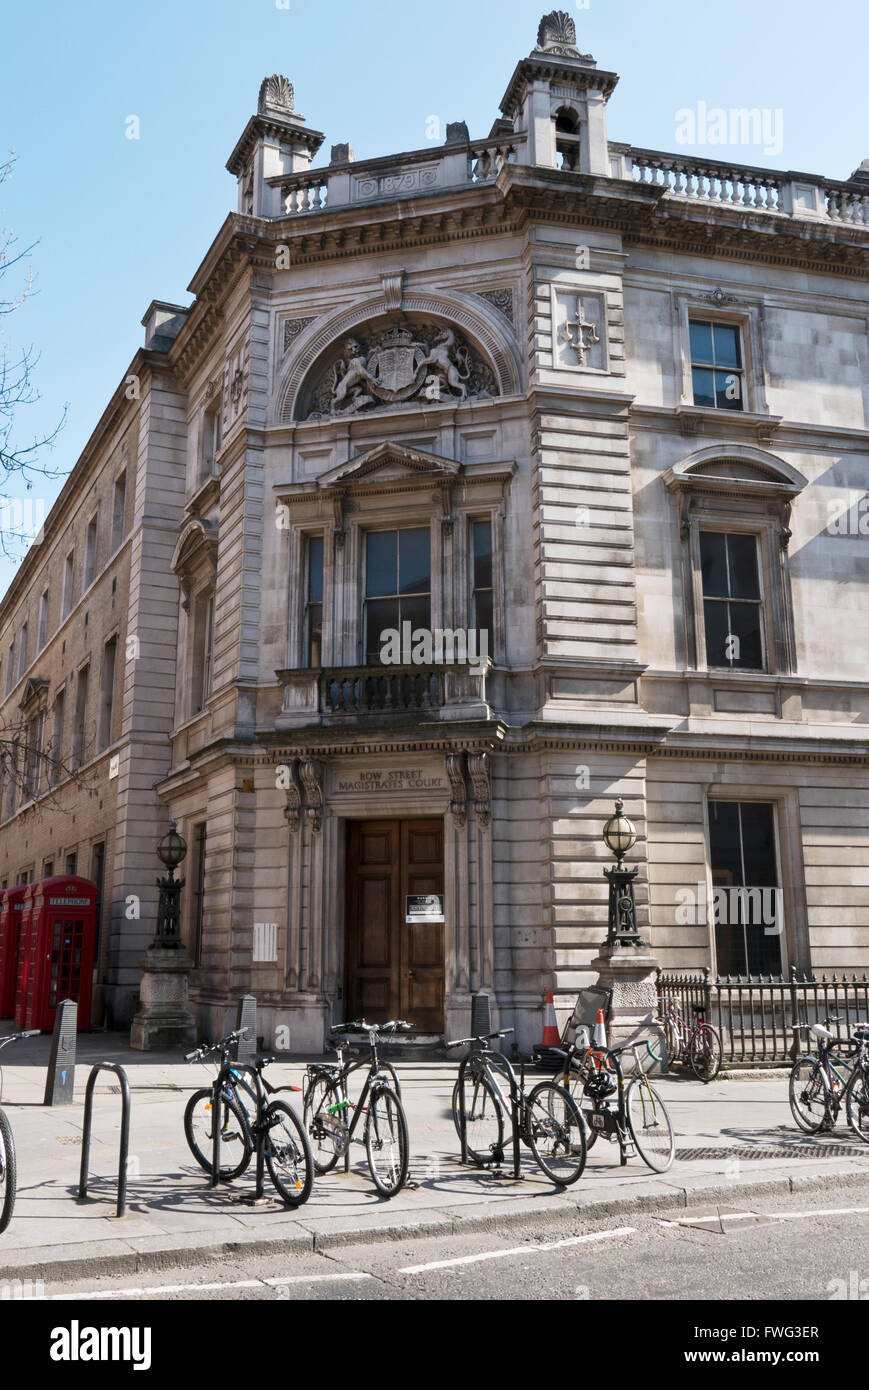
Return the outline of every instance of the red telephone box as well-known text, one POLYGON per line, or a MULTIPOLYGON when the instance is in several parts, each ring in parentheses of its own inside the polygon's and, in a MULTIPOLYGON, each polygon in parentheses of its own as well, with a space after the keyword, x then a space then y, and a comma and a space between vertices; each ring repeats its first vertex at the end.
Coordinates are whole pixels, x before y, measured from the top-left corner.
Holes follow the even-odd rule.
POLYGON ((52 1030, 58 1002, 73 998, 78 1004, 77 1030, 86 1032, 90 1027, 93 964, 97 919, 98 885, 82 878, 67 875, 48 878, 29 886, 24 906, 16 986, 15 1021, 20 1028, 52 1030))
POLYGON ((21 923, 24 912, 27 885, 23 884, 0 891, 0 1018, 12 1018, 14 1013, 18 963, 18 955, 21 923))

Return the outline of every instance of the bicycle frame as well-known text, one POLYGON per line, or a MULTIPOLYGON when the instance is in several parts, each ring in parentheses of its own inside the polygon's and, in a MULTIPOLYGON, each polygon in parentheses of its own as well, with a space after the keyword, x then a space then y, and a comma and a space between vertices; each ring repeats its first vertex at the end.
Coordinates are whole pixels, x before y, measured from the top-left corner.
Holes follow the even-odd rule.
POLYGON ((305 1088, 304 1101, 306 1105, 310 1088, 319 1076, 328 1076, 335 1084, 341 1097, 339 1104, 330 1108, 329 1114, 350 1109, 353 1113, 349 1125, 345 1122, 344 1173, 350 1173, 350 1146, 361 1116, 366 1113, 366 1103, 381 1072, 381 1063, 378 1053, 378 1037, 383 1030, 380 1025, 374 1028, 361 1026, 359 1030, 368 1033, 369 1057, 345 1061, 344 1054, 350 1044, 336 1043, 335 1048, 338 1058, 337 1064, 316 1064, 308 1068, 308 1082, 305 1088), (359 1099, 354 1102, 349 1097, 347 1082, 351 1075, 367 1068, 367 1074, 359 1099))
MULTIPOLYGON (((459 1111, 461 1123, 461 1163, 466 1164, 468 1159, 466 1112, 465 1107, 464 1078, 470 1068, 481 1068, 481 1074, 486 1076, 494 1090, 497 1100, 503 1110, 507 1109, 507 1100, 499 1083, 497 1072, 491 1064, 492 1050, 480 1039, 481 1047, 460 1062, 458 1077, 459 1111)), ((499 1053, 499 1065, 503 1066, 510 1089, 509 1108, 512 1135, 514 1180, 520 1180, 520 1139, 527 1128, 526 1109, 526 1098, 524 1092, 524 1066, 522 1070, 521 1086, 509 1059, 499 1053)), ((503 1152, 493 1153, 492 1162, 503 1162, 503 1152)))

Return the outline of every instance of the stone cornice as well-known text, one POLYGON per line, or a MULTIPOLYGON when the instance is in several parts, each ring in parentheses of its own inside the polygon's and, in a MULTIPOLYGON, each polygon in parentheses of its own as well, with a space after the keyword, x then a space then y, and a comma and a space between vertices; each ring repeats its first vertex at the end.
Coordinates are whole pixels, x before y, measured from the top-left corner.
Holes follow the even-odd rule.
POLYGON ((589 90, 600 91, 607 100, 614 90, 619 80, 618 75, 612 72, 599 69, 578 54, 576 58, 558 55, 549 56, 544 51, 539 51, 520 61, 516 67, 500 104, 500 110, 509 118, 515 117, 522 104, 528 85, 535 82, 544 82, 574 86, 584 93, 589 90))

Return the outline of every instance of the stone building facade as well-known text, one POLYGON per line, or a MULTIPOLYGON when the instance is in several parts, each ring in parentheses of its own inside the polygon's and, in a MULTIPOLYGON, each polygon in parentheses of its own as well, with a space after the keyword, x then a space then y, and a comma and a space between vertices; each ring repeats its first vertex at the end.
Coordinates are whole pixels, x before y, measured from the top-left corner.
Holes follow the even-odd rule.
MULTIPOLYGON (((468 1027, 471 993, 485 987, 524 1048, 539 1040, 545 990, 566 1003, 585 982, 605 929, 608 854, 600 834, 618 796, 635 825, 639 925, 661 963, 747 974, 867 968, 869 946, 869 174, 835 181, 608 143, 605 115, 619 79, 579 50, 572 19, 555 11, 513 73, 489 136, 474 142, 461 122, 448 126, 446 144, 359 163, 345 143, 316 168, 323 137, 296 111, 291 83, 272 76, 229 161, 239 199, 192 281, 193 306, 151 305, 138 401, 117 397, 0 609, 0 652, 9 646, 51 565, 113 478, 126 439, 130 486, 128 537, 78 605, 74 641, 59 629, 34 664, 47 700, 113 626, 108 593, 117 578, 118 637, 140 642, 118 683, 114 779, 94 765, 101 792, 77 813, 105 840, 112 907, 99 969, 113 1019, 128 1018, 153 917, 153 846, 170 816, 189 840, 184 935, 196 963, 190 994, 204 1031, 220 1030, 237 995, 255 993, 267 1040, 319 1051, 328 1025, 347 1016, 404 1017, 435 1039, 468 1027), (142 896, 141 918, 124 915, 129 894, 142 896)), ((0 828, 3 874, 37 863, 23 845, 34 809, 0 828)), ((59 818, 43 817, 53 845, 59 818)))

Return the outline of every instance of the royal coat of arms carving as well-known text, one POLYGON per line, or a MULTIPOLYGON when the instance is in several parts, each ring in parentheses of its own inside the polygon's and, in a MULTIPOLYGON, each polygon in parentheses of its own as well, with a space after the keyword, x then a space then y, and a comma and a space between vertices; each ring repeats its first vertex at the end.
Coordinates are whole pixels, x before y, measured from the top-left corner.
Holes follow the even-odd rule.
POLYGON ((395 327, 365 341, 354 336, 345 339, 341 355, 314 389, 306 419, 346 415, 418 401, 438 403, 463 401, 497 394, 497 385, 490 369, 452 327, 415 324, 395 327))

